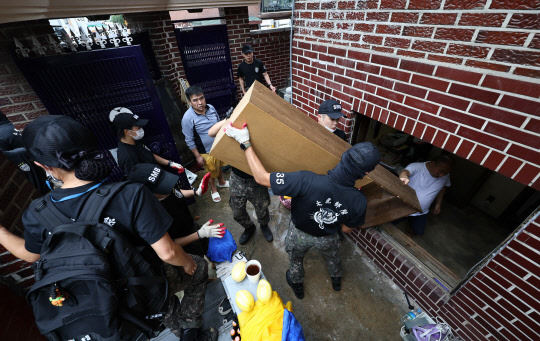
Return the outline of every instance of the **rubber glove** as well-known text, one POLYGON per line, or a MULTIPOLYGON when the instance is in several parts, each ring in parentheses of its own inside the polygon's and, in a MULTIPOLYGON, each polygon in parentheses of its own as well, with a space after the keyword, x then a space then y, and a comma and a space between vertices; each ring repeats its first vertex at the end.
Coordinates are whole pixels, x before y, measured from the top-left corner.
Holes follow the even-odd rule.
POLYGON ((174 168, 178 170, 178 173, 180 173, 184 172, 184 168, 181 164, 174 162, 170 162, 170 167, 174 168))
POLYGON ((241 144, 251 139, 250 138, 249 132, 247 127, 247 123, 244 123, 242 129, 235 128, 232 124, 233 123, 228 123, 224 129, 226 135, 231 137, 241 144))
POLYGON ((199 238, 209 238, 213 237, 218 238, 222 238, 225 232, 226 228, 222 226, 225 224, 219 223, 220 224, 211 225, 214 221, 211 219, 202 226, 197 232, 199 238))
POLYGON ((200 196, 207 192, 208 188, 208 185, 210 178, 211 173, 209 172, 205 174, 197 190, 196 189, 196 194, 200 196))

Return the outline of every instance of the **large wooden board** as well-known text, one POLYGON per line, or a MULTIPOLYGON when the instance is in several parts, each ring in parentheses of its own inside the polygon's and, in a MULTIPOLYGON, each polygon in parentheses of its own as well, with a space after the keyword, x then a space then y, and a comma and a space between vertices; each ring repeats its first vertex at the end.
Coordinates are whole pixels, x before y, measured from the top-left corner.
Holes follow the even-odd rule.
MULTIPOLYGON (((351 146, 335 135, 329 133, 325 128, 258 82, 255 82, 235 109, 231 117, 234 125, 239 127, 246 121, 250 131, 250 139, 254 149, 267 171, 272 172, 278 171, 287 172, 302 170, 308 170, 320 174, 325 174, 337 165, 343 152, 351 146)), ((366 227, 371 226, 402 217, 420 210, 420 205, 413 189, 405 185, 394 175, 381 166, 377 166, 375 170, 356 183, 358 187, 366 186, 374 182, 377 186, 372 188, 368 200, 382 194, 376 194, 377 191, 385 191, 394 199, 391 204, 386 201, 380 203, 387 211, 386 216, 382 209, 378 209, 372 205, 371 212, 366 213, 374 218, 366 219, 366 227)), ((247 173, 252 174, 243 152, 239 148, 238 143, 220 131, 216 137, 210 153, 217 158, 247 173)))

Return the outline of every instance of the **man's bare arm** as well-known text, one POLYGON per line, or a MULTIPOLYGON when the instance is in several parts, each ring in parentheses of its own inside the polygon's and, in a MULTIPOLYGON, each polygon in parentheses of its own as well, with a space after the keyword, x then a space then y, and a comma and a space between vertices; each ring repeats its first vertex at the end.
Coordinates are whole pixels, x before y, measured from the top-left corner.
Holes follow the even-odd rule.
POLYGON ((227 119, 225 119, 215 124, 209 129, 208 134, 211 137, 215 137, 221 128, 227 123, 227 119))
POLYGON ((185 272, 192 276, 196 269, 196 264, 193 260, 191 256, 184 251, 181 246, 174 242, 170 237, 168 233, 165 233, 165 235, 155 243, 151 244, 151 246, 154 250, 160 259, 167 263, 175 266, 179 266, 183 267, 185 272))
POLYGON ((447 187, 443 187, 438 194, 435 200, 435 205, 434 209, 432 213, 435 214, 439 214, 441 209, 443 199, 447 189, 447 187))
POLYGON ((31 263, 35 262, 40 259, 40 255, 35 253, 29 252, 25 247, 25 240, 22 238, 8 231, 5 227, 0 225, 0 244, 4 246, 8 251, 18 258, 31 263))
POLYGON ((400 173, 399 178, 406 186, 410 182, 409 178, 411 174, 409 170, 404 169, 404 170, 400 173))
POLYGON ((245 95, 245 91, 244 82, 243 78, 239 78, 239 83, 243 94, 245 95))
POLYGON ((264 75, 263 76, 271 90, 274 92, 276 91, 276 89, 271 83, 270 77, 269 76, 267 72, 266 72, 262 74, 264 75))
POLYGON ((348 234, 354 231, 356 229, 348 227, 347 226, 343 224, 341 225, 342 231, 343 233, 347 233, 348 234))
POLYGON ((261 185, 267 187, 271 187, 270 180, 270 173, 268 173, 257 156, 253 148, 254 147, 248 147, 245 152, 246 158, 256 182, 261 185))
POLYGON ((174 239, 174 242, 179 245, 179 246, 184 247, 189 244, 199 239, 199 237, 197 233, 195 232, 187 236, 174 239))

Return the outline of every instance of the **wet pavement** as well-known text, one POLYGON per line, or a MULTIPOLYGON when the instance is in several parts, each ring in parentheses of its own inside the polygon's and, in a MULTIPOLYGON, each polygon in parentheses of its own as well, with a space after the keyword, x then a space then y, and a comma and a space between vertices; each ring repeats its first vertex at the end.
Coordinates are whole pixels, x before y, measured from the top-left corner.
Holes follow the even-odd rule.
MULTIPOLYGON (((307 339, 315 340, 401 340, 399 333, 400 326, 399 320, 408 310, 403 294, 395 284, 378 269, 376 265, 363 254, 360 249, 346 238, 342 243, 342 255, 344 270, 341 292, 336 292, 332 289, 324 258, 314 250, 310 251, 304 261, 306 276, 304 284, 305 296, 302 300, 297 299, 287 284, 285 278, 285 272, 288 268, 288 258, 284 244, 290 221, 290 211, 281 205, 277 196, 272 196, 270 208, 271 221, 269 225, 274 235, 274 242, 266 242, 259 228, 246 245, 238 245, 249 259, 258 259, 262 265, 262 270, 274 289, 278 292, 284 301, 292 301, 293 312, 302 325, 307 339)), ((242 227, 233 220, 231 210, 228 203, 229 189, 218 188, 222 200, 218 203, 213 203, 209 193, 197 199, 197 203, 190 207, 193 215, 201 217, 198 222, 202 224, 209 219, 224 223, 237 241, 243 231, 242 227)), ((248 212, 258 227, 252 204, 248 203, 248 212)), ((200 171, 196 185, 202 175, 200 171)))

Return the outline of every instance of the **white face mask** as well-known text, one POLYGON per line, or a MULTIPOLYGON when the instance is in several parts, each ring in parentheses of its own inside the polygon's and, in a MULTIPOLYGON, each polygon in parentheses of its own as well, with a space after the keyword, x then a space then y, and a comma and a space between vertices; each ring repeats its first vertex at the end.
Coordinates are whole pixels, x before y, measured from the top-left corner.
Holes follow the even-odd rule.
POLYGON ((336 129, 332 129, 326 126, 324 126, 327 130, 333 133, 335 130, 336 129))
MULTIPOLYGON (((49 170, 44 168, 44 169, 46 173, 46 177, 47 181, 53 182, 54 188, 60 187, 63 185, 63 181, 59 179, 55 178, 49 170)), ((49 187, 51 187, 50 185, 49 187)))
POLYGON ((135 140, 139 140, 143 138, 144 136, 144 132, 143 128, 140 128, 140 129, 136 131, 130 130, 137 135, 131 137, 135 138, 133 139, 135 140))

